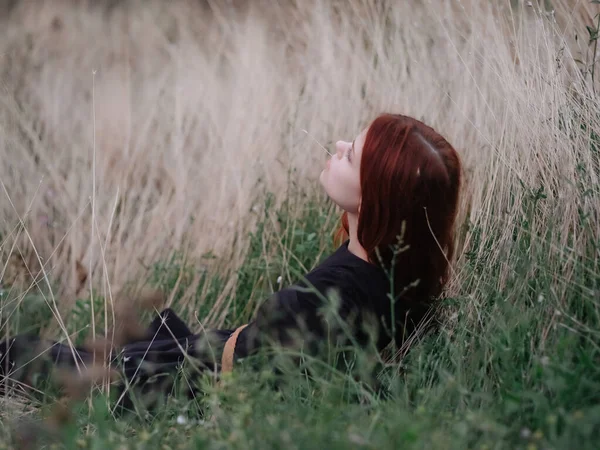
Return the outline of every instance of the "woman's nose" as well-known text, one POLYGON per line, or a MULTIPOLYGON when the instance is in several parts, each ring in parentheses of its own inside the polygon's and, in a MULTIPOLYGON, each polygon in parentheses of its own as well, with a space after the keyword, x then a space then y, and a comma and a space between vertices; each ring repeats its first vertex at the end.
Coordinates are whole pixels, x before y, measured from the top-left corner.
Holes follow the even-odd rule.
POLYGON ((336 144, 336 154, 339 160, 340 159, 341 159, 345 150, 345 142, 343 141, 337 141, 336 144))

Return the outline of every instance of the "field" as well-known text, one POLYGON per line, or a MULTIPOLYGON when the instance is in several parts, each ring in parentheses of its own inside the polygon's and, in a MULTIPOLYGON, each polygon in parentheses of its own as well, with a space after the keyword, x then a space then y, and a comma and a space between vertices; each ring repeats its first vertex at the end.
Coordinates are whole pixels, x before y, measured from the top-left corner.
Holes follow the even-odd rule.
MULTIPOLYGON (((119 419, 112 414, 106 385, 90 391, 89 398, 74 406, 73 418, 48 438, 68 448, 520 448, 524 449, 597 448, 600 435, 600 112, 597 54, 600 4, 586 0, 511 1, 465 0, 302 0, 275 5, 266 1, 129 1, 23 0, 0 2, 0 333, 4 336, 26 331, 77 341, 100 333, 111 324, 112 312, 135 298, 143 287, 161 288, 167 295, 166 302, 197 328, 245 324, 270 292, 291 283, 333 250, 332 236, 340 215, 320 190, 317 179, 327 156, 311 137, 330 148, 337 139, 351 139, 381 111, 399 112, 422 119, 446 136, 461 154, 465 175, 452 277, 443 301, 446 322, 441 332, 415 343, 402 361, 381 368, 382 396, 344 373, 317 364, 312 379, 290 371, 280 389, 272 389, 268 373, 242 369, 219 385, 205 379, 206 398, 190 402, 175 395, 156 415, 119 419)), ((31 426, 52 407, 53 393, 27 400, 14 397, 3 400, 0 446, 31 426)))

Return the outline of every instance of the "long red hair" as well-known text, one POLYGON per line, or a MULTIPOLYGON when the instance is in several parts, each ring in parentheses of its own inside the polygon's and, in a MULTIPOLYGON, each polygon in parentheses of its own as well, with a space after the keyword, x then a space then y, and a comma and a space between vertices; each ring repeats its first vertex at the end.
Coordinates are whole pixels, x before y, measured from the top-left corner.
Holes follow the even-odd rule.
MULTIPOLYGON (((381 266, 393 275, 393 288, 397 309, 410 304, 428 304, 440 294, 449 276, 449 263, 454 253, 454 225, 457 212, 461 177, 461 164, 457 152, 443 137, 430 127, 415 119, 401 115, 384 114, 376 118, 368 128, 362 152, 360 172, 361 205, 358 217, 357 237, 360 244, 366 251, 370 262, 381 266), (398 251, 397 244, 407 249, 398 251), (401 235, 402 242, 397 241, 401 235)), ((348 218, 345 212, 335 237, 338 244, 348 238, 348 218)))

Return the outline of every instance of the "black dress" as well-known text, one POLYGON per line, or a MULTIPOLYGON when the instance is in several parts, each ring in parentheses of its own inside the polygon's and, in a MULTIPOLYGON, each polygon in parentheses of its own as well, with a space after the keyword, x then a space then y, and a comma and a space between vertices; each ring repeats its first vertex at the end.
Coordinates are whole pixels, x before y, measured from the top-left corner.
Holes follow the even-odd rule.
MULTIPOLYGON (((403 298, 397 301, 394 309, 391 298, 389 277, 382 269, 363 260, 350 252, 347 241, 296 284, 275 293, 260 307, 255 319, 240 332, 235 346, 234 361, 244 358, 273 343, 287 347, 300 345, 305 352, 316 352, 324 340, 334 338, 340 343, 349 342, 363 346, 371 343, 379 351, 400 335, 407 335, 428 310, 426 305, 405 303, 403 298)), ((170 379, 187 360, 200 372, 207 370, 219 373, 223 346, 234 330, 212 329, 195 333, 170 309, 166 309, 155 318, 146 331, 146 337, 124 346, 118 354, 111 354, 110 359, 126 377, 128 384, 140 387, 143 393, 153 390, 168 390, 171 383, 164 384, 160 381, 170 379)), ((85 348, 72 348, 65 344, 53 342, 43 343, 38 336, 19 335, 0 343, 0 389, 5 385, 6 377, 13 382, 27 384, 32 377, 53 367, 87 366, 91 363, 93 355, 85 348)), ((128 398, 124 395, 118 400, 127 406, 128 398)))

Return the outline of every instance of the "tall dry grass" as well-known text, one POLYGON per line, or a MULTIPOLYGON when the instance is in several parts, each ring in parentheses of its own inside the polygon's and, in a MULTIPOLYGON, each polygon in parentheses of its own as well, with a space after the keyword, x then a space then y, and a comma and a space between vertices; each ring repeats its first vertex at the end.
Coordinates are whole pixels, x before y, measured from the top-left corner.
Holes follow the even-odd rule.
MULTIPOLYGON (((499 263, 508 274, 511 261, 502 261, 502 243, 510 241, 525 187, 555 196, 561 213, 555 248, 581 250, 583 243, 565 241, 578 216, 575 182, 583 164, 590 183, 597 183, 598 165, 589 149, 591 132, 600 133, 591 79, 576 60, 591 61, 584 25, 591 25, 596 6, 586 1, 560 0, 544 6, 513 1, 513 8, 495 1, 423 0, 390 1, 360 0, 341 1, 305 0, 278 6, 272 2, 152 1, 97 3, 49 0, 17 3, 0 24, 0 182, 0 231, 4 268, 8 253, 21 253, 39 281, 39 261, 54 288, 60 310, 69 307, 75 295, 92 286, 104 290, 146 277, 148 266, 182 248, 192 259, 212 251, 234 268, 242 261, 246 249, 243 237, 261 214, 263 192, 274 192, 279 202, 288 195, 289 175, 301 186, 313 186, 327 156, 300 130, 305 129, 327 146, 341 138, 350 139, 381 111, 395 111, 423 119, 444 134, 458 148, 464 161, 466 186, 459 220, 477 223, 483 235, 497 235, 499 245, 488 254, 490 264, 499 263), (582 121, 587 131, 576 129, 582 121)), ((451 289, 460 289, 464 262, 460 252, 451 289)), ((530 234, 545 228, 553 215, 549 211, 531 225, 530 234)), ((598 196, 586 200, 585 206, 597 222, 598 196)), ((462 232, 459 247, 468 246, 474 235, 462 232)))

